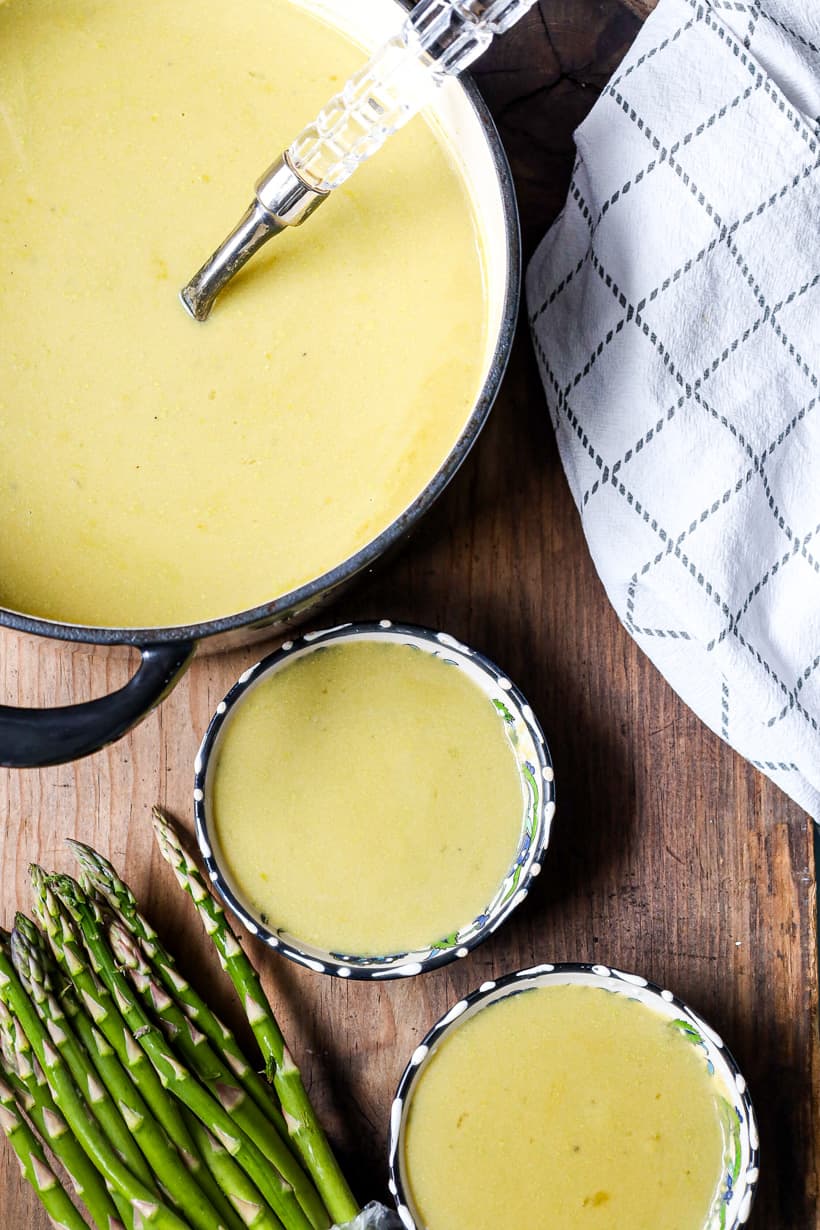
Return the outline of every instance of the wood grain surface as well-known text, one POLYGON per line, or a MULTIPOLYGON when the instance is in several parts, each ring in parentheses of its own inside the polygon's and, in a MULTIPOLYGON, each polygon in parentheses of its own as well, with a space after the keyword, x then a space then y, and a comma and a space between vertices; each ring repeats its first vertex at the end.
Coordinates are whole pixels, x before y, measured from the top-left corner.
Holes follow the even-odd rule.
MULTIPOLYGON (((817 1225, 818 1141, 817 965, 814 932, 815 886, 810 824, 804 813, 700 724, 671 691, 619 625, 594 572, 556 453, 528 338, 522 327, 496 410, 467 464, 403 555, 380 569, 318 621, 389 616, 444 628, 494 657, 526 691, 544 726, 555 760, 558 809, 549 856, 537 890, 500 933, 466 959, 434 974, 390 984, 345 983, 309 973, 251 945, 315 1100, 362 1199, 386 1194, 386 1141, 390 1100, 405 1062, 421 1036, 450 1003, 488 977, 541 960, 595 960, 642 972, 688 999, 725 1037, 747 1076, 759 1114, 763 1155, 760 1194, 750 1224, 759 1230, 808 1230, 817 1225)), ((216 962, 170 873, 153 849, 148 812, 157 801, 191 827, 192 759, 211 712, 238 673, 261 654, 258 648, 198 659, 172 696, 130 738, 90 759, 57 769, 0 773, 0 922, 9 926, 15 908, 28 906, 28 861, 69 869, 63 838, 80 834, 122 867, 191 977, 215 999, 243 1037, 247 1035, 216 962)), ((523 24, 491 50, 476 75, 500 125, 519 189, 527 254, 562 204, 572 162, 572 132, 638 30, 640 20, 615 0, 543 0, 523 24)), ((4 634, 0 639, 0 699, 20 704, 65 703, 121 686, 134 665, 131 657, 4 634)), ((48 1223, 5 1148, 0 1155, 0 1226, 5 1230, 43 1230, 48 1223)))

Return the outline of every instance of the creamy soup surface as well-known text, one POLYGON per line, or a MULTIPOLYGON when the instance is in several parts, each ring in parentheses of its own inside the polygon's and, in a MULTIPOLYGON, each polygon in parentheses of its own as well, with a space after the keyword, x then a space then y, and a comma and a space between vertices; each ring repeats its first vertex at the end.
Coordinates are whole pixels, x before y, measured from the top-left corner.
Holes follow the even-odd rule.
POLYGON ((302 227, 279 236, 225 294, 205 326, 189 319, 176 294, 247 207, 256 178, 366 57, 345 37, 285 0, 5 0, 0 6, 0 478, 0 603, 25 612, 80 623, 135 627, 187 623, 248 609, 320 574, 372 540, 423 488, 460 434, 480 383, 485 340, 482 262, 471 204, 445 149, 423 118, 412 122, 302 227))
POLYGON ((721 1179, 724 1142, 720 1103, 723 1085, 708 1073, 703 1052, 651 1008, 598 987, 557 985, 530 990, 492 1003, 446 1037, 419 1078, 409 1107, 404 1154, 409 1184, 424 1230, 656 1230, 703 1230, 721 1179))
POLYGON ((502 719, 483 691, 459 669, 408 645, 349 641, 298 657, 248 691, 225 724, 213 771, 212 808, 217 845, 237 892, 269 924, 328 951, 351 955, 389 954, 424 947, 468 924, 486 908, 512 864, 522 829, 525 792, 502 719))

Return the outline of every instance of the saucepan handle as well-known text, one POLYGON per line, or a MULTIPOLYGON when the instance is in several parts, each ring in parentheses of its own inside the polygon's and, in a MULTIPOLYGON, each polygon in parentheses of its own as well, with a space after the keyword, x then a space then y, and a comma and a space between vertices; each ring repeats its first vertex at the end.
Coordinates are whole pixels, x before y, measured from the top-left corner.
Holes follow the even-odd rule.
POLYGON ((106 696, 82 703, 61 707, 38 709, 0 706, 0 765, 13 768, 31 768, 66 763, 86 756, 119 739, 148 714, 169 692, 187 668, 196 646, 190 642, 140 646, 141 662, 135 674, 125 686, 106 696))

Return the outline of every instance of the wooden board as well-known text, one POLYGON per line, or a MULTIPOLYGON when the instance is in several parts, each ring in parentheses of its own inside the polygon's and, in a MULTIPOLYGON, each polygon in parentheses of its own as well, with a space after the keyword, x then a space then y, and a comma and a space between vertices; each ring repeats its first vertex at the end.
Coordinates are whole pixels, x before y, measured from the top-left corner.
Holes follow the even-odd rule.
MULTIPOLYGON (((817 1224, 819 1115, 814 918, 815 874, 808 817, 701 725, 675 696, 621 628, 594 573, 556 453, 528 340, 522 329, 497 409, 470 460, 403 556, 381 569, 320 620, 388 616, 442 627, 493 656, 527 692, 545 727, 556 764, 558 809, 550 855, 536 892, 499 935, 465 960, 429 976, 391 984, 350 984, 312 974, 252 947, 316 1101, 362 1198, 385 1194, 389 1102, 407 1056, 446 1005, 493 974, 543 960, 592 959, 643 972, 687 998, 724 1035, 748 1077, 760 1118, 763 1154, 762 1187, 751 1225, 766 1230, 808 1230, 817 1224)), ((189 827, 193 757, 209 715, 236 675, 260 654, 259 648, 198 660, 171 698, 127 740, 84 762, 58 769, 0 773, 0 922, 9 926, 15 908, 28 906, 27 864, 34 859, 55 870, 71 867, 62 839, 78 834, 115 859, 180 955, 182 965, 241 1031, 242 1023, 215 961, 170 873, 153 850, 148 821, 152 803, 165 805, 189 827)), ((500 123, 518 183, 528 253, 562 204, 572 160, 571 134, 638 29, 638 19, 613 0, 546 0, 492 52, 477 75, 500 123)), ((122 685, 133 663, 86 646, 60 647, 9 634, 0 637, 0 698, 20 704, 67 703, 122 685)), ((45 1230, 47 1222, 5 1148, 0 1153, 0 1224, 7 1230, 45 1230)))

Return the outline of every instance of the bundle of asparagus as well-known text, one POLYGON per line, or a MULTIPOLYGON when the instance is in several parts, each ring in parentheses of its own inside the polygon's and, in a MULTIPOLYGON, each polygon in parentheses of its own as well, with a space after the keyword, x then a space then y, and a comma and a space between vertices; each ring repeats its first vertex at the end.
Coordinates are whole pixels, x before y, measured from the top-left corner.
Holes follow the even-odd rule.
POLYGON ((266 1079, 255 1071, 228 1030, 180 973, 129 889, 108 861, 82 842, 69 842, 81 866, 79 881, 31 867, 36 923, 18 913, 12 934, 0 931, 0 1127, 17 1153, 21 1167, 57 1227, 72 1230, 260 1230, 324 1230, 359 1218, 360 1210, 331 1151, 255 971, 171 824, 155 811, 154 826, 160 850, 193 902, 241 999, 264 1060, 266 1079), (77 1196, 72 1202, 47 1155, 58 1159, 77 1196))

